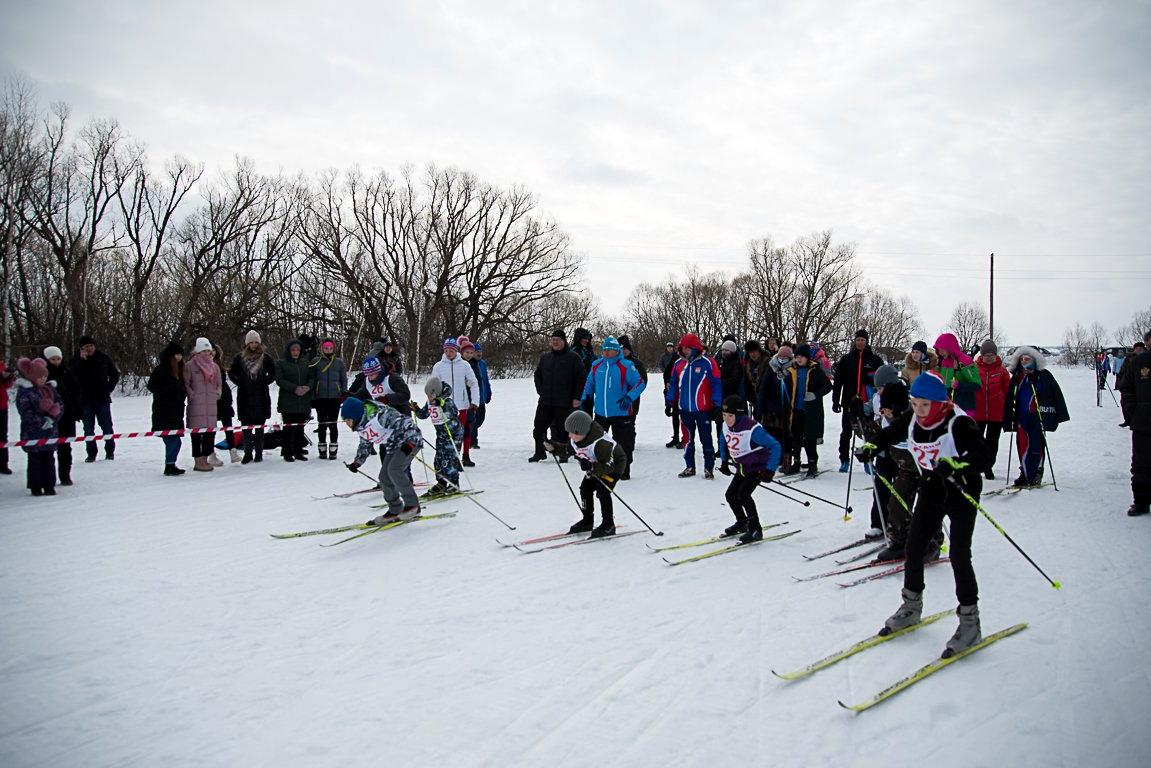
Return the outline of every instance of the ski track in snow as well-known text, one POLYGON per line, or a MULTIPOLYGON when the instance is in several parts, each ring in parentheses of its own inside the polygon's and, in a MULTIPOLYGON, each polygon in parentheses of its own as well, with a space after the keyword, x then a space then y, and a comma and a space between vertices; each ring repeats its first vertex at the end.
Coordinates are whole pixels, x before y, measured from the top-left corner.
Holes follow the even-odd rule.
MULTIPOLYGON (((872 634, 899 602, 899 576, 843 591, 830 579, 794 584, 791 578, 827 569, 800 557, 858 538, 867 526, 871 490, 852 491, 853 520, 818 502, 807 509, 763 491, 756 498, 764 522, 790 521, 798 536, 671 569, 638 536, 527 557, 495 544, 565 530, 577 514, 554 464, 526 464, 535 399, 530 380, 499 381, 468 480, 485 491, 482 502, 519 529, 510 533, 467 500, 438 503, 431 511, 458 511, 455 519, 421 522, 324 550, 331 536, 275 541, 267 534, 361 522, 377 496, 313 501, 312 496, 364 486, 334 461, 287 465, 272 453, 262 465, 226 466, 209 475, 163 478, 159 439, 121 441, 115 462, 84 463, 76 447, 75 485, 53 499, 31 499, 24 488, 22 452, 13 452, 14 476, 0 479, 0 766, 297 766, 404 765, 503 766, 787 765, 824 766, 1144 765, 1151 741, 1145 715, 1151 708, 1151 577, 1145 567, 1151 520, 1126 518, 1130 438, 1112 402, 1096 408, 1091 371, 1056 369, 1074 418, 1050 437, 1059 487, 984 500, 989 511, 1064 589, 1055 592, 984 519, 977 524, 974 544, 984 635, 1025 620, 1031 628, 938 673, 871 711, 854 716, 834 703, 858 701, 937 657, 955 625, 950 618, 789 684, 773 677, 872 634)), ((727 478, 677 480, 681 452, 662 448, 670 428, 654 391, 643 398, 634 478, 617 489, 671 544, 715 534, 731 521, 723 497, 727 478)), ((949 568, 928 568, 925 612, 955 605, 949 568)), ((119 429, 147 428, 150 400, 120 397, 113 405, 119 429)), ((846 477, 829 471, 801 489, 841 501, 846 477)), ((820 463, 833 466, 839 419, 830 418, 820 463)), ((1009 445, 1002 439, 992 489, 1004 484, 1009 445)), ((616 522, 631 529, 640 524, 617 502, 616 522)), ((342 460, 351 457, 353 437, 342 431, 342 460)), ((563 465, 576 486, 578 466, 563 465)))

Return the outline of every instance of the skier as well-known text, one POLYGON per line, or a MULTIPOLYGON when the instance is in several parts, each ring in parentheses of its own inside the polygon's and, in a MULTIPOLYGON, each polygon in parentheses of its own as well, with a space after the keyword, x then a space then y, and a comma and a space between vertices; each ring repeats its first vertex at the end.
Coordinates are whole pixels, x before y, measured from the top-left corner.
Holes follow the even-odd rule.
MULTIPOLYGON (((16 405, 21 421, 20 440, 54 439, 58 437, 58 422, 64 411, 64 403, 54 387, 49 384, 47 362, 41 358, 20 358, 16 364, 21 376, 17 381, 16 405)), ((55 456, 56 444, 30 445, 23 447, 27 457, 26 479, 28 488, 34 497, 55 496, 56 474, 55 456)))
POLYGON ((1151 330, 1144 337, 1146 343, 1142 352, 1125 362, 1122 369, 1124 373, 1119 387, 1126 405, 1124 411, 1132 431, 1131 485, 1133 500, 1127 514, 1133 517, 1148 514, 1151 510, 1151 442, 1151 352, 1146 351, 1146 346, 1151 344, 1151 330))
POLYGON ((946 516, 951 520, 951 545, 950 556, 958 604, 959 625, 942 654, 945 659, 981 641, 978 605, 978 587, 971 556, 971 545, 977 509, 959 490, 978 501, 982 486, 981 472, 990 465, 990 452, 975 423, 951 401, 949 389, 937 373, 929 372, 917 377, 910 390, 911 408, 857 452, 861 460, 869 460, 878 451, 906 441, 919 473, 918 494, 907 537, 902 605, 885 623, 879 634, 886 635, 918 623, 922 617, 924 556, 928 551, 934 533, 946 516))
POLYGON ((350 429, 358 433, 360 441, 355 458, 347 467, 355 474, 370 454, 370 447, 377 444, 380 448, 381 462, 379 485, 388 506, 388 511, 368 521, 367 525, 382 525, 398 520, 408 520, 420 514, 419 502, 411 477, 410 468, 414 455, 419 449, 423 439, 418 427, 411 417, 388 405, 382 403, 370 417, 362 400, 349 396, 341 406, 340 417, 350 429))
POLYGON ((411 403, 412 414, 417 419, 431 419, 436 435, 435 453, 433 463, 437 481, 424 495, 429 498, 448 494, 459 489, 459 459, 462 442, 462 428, 459 419, 459 412, 452 397, 451 387, 434 375, 425 382, 424 389, 428 404, 422 408, 415 402, 411 403))
POLYGON ((645 386, 635 366, 627 359, 619 356, 623 346, 614 337, 609 336, 604 339, 601 349, 601 357, 595 360, 587 376, 581 399, 585 401, 591 399, 596 422, 602 427, 605 433, 610 429, 613 438, 623 449, 627 458, 627 464, 617 477, 621 480, 630 480, 630 469, 633 458, 635 442, 635 420, 633 404, 639 397, 645 386))
POLYGON ((550 428, 553 443, 560 443, 564 421, 573 408, 579 407, 579 398, 586 381, 586 371, 578 356, 569 348, 564 330, 557 328, 551 332, 548 341, 550 349, 541 355, 534 374, 535 388, 538 398, 533 424, 533 436, 535 451, 528 461, 534 463, 545 460, 547 456, 543 444, 550 428))
POLYGON ((951 332, 939 335, 935 343, 935 349, 939 357, 939 373, 950 391, 952 400, 968 414, 974 413, 976 406, 976 393, 981 386, 979 374, 972 358, 964 353, 956 337, 951 332))
POLYGON ((450 337, 444 340, 442 358, 433 366, 432 374, 451 386, 453 399, 459 411, 462 433, 462 465, 467 468, 476 466, 470 457, 470 448, 469 429, 480 401, 479 392, 479 384, 471 365, 460 354, 462 348, 475 346, 465 335, 457 338, 450 337))
POLYGON ((807 459, 807 477, 812 478, 818 474, 818 462, 817 443, 822 437, 824 429, 823 398, 834 388, 819 364, 812 357, 810 345, 803 343, 795 347, 792 365, 785 369, 782 384, 785 401, 787 424, 785 439, 789 458, 786 474, 797 474, 801 468, 800 449, 805 451, 807 459))
POLYGON ((832 406, 833 413, 842 414, 839 448, 840 472, 849 473, 851 458, 849 454, 852 433, 856 430, 854 421, 862 416, 862 403, 869 400, 874 390, 873 379, 874 373, 885 362, 870 349, 868 330, 859 328, 854 337, 852 350, 841 358, 836 365, 833 379, 832 406))
MULTIPOLYGON (((1011 377, 998 354, 997 346, 993 341, 987 340, 980 346, 980 358, 975 362, 982 386, 976 393, 976 407, 972 414, 980 428, 981 432, 991 451, 993 467, 995 462, 1002 428, 1005 398, 1010 387, 1011 377)), ((990 466, 984 474, 985 479, 992 480, 996 476, 990 466)))
POLYGON ((606 436, 603 429, 585 410, 574 410, 565 420, 565 428, 568 433, 570 449, 546 442, 545 448, 553 452, 558 451, 575 454, 586 474, 578 490, 584 512, 581 520, 571 526, 569 533, 590 532, 590 539, 615 535, 616 531, 613 514, 612 491, 618 479, 627 467, 627 457, 622 447, 606 436), (601 525, 593 527, 595 498, 599 500, 601 512, 601 525))
POLYGON ((1043 481, 1045 452, 1047 448, 1046 433, 1056 431, 1059 424, 1070 419, 1060 387, 1046 365, 1046 358, 1036 349, 1029 346, 1019 346, 1007 361, 1007 370, 1012 374, 1011 387, 1005 403, 1003 430, 1016 433, 1016 444, 1020 465, 1020 473, 1013 485, 1018 488, 1038 487, 1043 481))
POLYGON ((924 341, 920 340, 914 343, 904 359, 904 366, 900 374, 910 386, 918 375, 927 371, 938 370, 940 360, 934 350, 929 349, 924 341))
POLYGON ((732 479, 724 496, 736 518, 736 523, 724 530, 725 537, 739 535, 739 541, 744 544, 763 539, 762 527, 752 495, 760 483, 771 483, 781 460, 781 446, 762 426, 749 416, 746 400, 737 394, 724 399, 722 410, 724 440, 730 454, 733 467, 732 479))
POLYGON ((696 334, 688 333, 681 338, 679 346, 687 355, 673 366, 671 384, 667 393, 665 413, 670 416, 674 405, 679 404, 685 447, 684 452, 685 468, 678 476, 682 478, 695 476, 695 435, 699 434, 704 460, 704 479, 713 479, 715 454, 711 434, 711 420, 719 420, 722 397, 722 386, 718 366, 714 360, 703 353, 703 345, 696 334))
POLYGON ((380 404, 387 404, 402 411, 406 410, 411 397, 410 389, 399 373, 387 373, 387 369, 378 358, 370 357, 364 359, 361 368, 361 373, 357 375, 350 386, 348 395, 364 401, 380 404))

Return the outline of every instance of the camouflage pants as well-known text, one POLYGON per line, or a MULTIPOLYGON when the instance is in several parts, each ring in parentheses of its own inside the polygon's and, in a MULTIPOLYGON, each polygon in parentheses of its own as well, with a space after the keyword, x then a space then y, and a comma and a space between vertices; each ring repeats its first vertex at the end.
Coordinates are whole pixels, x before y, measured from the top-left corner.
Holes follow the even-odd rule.
POLYGON ((437 478, 441 478, 458 487, 460 467, 458 451, 461 443, 457 440, 454 445, 445 426, 439 425, 435 426, 436 436, 434 463, 434 467, 437 478))

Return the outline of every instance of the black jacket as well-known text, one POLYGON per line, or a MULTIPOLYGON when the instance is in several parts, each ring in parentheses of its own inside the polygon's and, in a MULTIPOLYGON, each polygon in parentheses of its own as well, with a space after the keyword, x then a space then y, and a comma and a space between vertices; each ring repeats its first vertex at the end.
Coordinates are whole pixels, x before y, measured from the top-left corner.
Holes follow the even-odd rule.
POLYGON ((574 330, 572 344, 572 349, 583 365, 585 372, 589 370, 596 357, 590 343, 592 340, 592 334, 586 329, 581 327, 574 330), (584 346, 581 341, 586 339, 590 344, 584 346))
POLYGON ((571 407, 571 402, 580 400, 586 377, 585 367, 575 352, 565 345, 559 352, 548 350, 542 354, 534 374, 535 385, 540 404, 559 407, 571 407))
MULTIPOLYGON (((411 407, 410 403, 412 399, 409 387, 399 373, 393 373, 388 376, 388 385, 394 394, 389 396, 387 404, 405 415, 411 415, 411 407)), ((362 401, 369 402, 373 400, 366 386, 366 378, 362 370, 354 378, 348 390, 348 396, 353 397, 362 401)))
POLYGON ((171 371, 170 362, 176 351, 183 351, 177 346, 171 343, 159 356, 159 363, 153 370, 147 383, 147 388, 152 394, 152 430, 183 429, 187 394, 186 386, 183 377, 174 376, 171 371))
POLYGON ((1142 434, 1151 434, 1151 351, 1144 352, 1125 362, 1122 368, 1124 373, 1119 384, 1125 406, 1123 410, 1125 417, 1133 430, 1142 434))
POLYGON ((1003 431, 1014 431, 1017 425, 1017 410, 1020 387, 1035 387, 1035 395, 1038 399, 1038 411, 1041 417, 1043 431, 1048 432, 1056 431, 1060 423, 1068 421, 1070 417, 1061 389, 1051 372, 1045 368, 1034 371, 1019 369, 1014 372, 1004 405, 1003 431))
POLYGON ((874 387, 873 377, 876 370, 885 363, 868 345, 861 353, 854 348, 837 362, 834 369, 832 397, 833 405, 850 405, 851 400, 865 387, 874 387))
POLYGON ((74 422, 80 420, 82 413, 82 405, 80 399, 80 383, 68 365, 62 362, 58 367, 48 363, 48 381, 55 383, 56 389, 63 402, 64 410, 59 421, 63 423, 74 422))
POLYGON ((96 350, 87 360, 83 359, 78 351, 74 356, 72 362, 72 369, 79 383, 80 402, 82 406, 93 406, 111 403, 111 395, 120 377, 120 373, 112 359, 100 350, 96 350))
MULTIPOLYGON (((934 440, 951 429, 954 438, 958 461, 964 462, 969 466, 954 475, 969 495, 977 499, 982 489, 982 473, 993 466, 995 456, 982 436, 978 423, 955 408, 949 417, 929 431, 917 425, 913 426, 916 441, 927 442, 934 440), (953 420, 955 426, 949 427, 953 420)), ((914 417, 913 410, 909 408, 894 419, 890 426, 882 430, 869 441, 882 451, 908 439, 908 426, 914 417)), ((933 471, 921 472, 919 490, 928 501, 947 496, 950 489, 933 471)))
POLYGON ((720 371, 722 390, 725 397, 733 395, 744 397, 745 393, 743 386, 744 370, 743 363, 738 352, 725 355, 721 353, 717 359, 720 371))
POLYGON ((269 389, 276 376, 274 363, 271 357, 261 351, 262 360, 255 377, 250 376, 244 361, 244 352, 235 355, 228 372, 228 379, 237 386, 235 397, 237 414, 242 424, 261 424, 271 418, 271 402, 269 389))

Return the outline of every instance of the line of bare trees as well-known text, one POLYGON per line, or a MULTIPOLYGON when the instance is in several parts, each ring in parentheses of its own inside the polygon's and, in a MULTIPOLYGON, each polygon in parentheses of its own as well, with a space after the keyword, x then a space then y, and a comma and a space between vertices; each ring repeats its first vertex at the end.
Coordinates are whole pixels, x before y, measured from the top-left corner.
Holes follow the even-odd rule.
POLYGON ((130 371, 145 373, 167 341, 205 335, 234 350, 249 327, 259 329, 273 348, 301 332, 332 337, 353 361, 380 335, 396 340, 411 364, 426 365, 439 355, 442 337, 464 333, 484 340, 491 357, 521 360, 535 352, 535 340, 553 325, 571 327, 588 317, 592 300, 582 289, 582 260, 559 225, 542 215, 528 190, 496 188, 463 171, 430 167, 420 173, 407 167, 398 176, 355 169, 291 178, 263 175, 242 159, 216 179, 206 180, 203 167, 179 156, 157 166, 114 120, 94 120, 74 130, 63 104, 41 113, 27 87, 16 83, 9 87, 0 117, 0 229, 3 245, 0 355, 35 353, 47 343, 70 349, 80 335, 92 335, 130 371))

